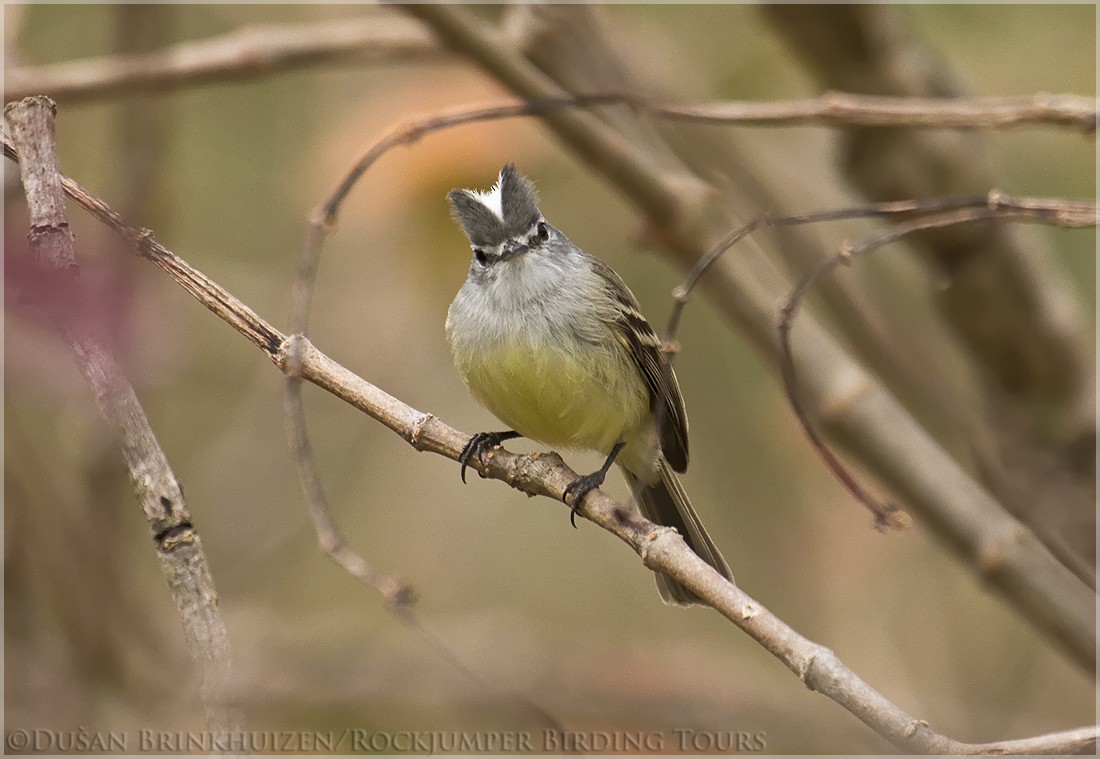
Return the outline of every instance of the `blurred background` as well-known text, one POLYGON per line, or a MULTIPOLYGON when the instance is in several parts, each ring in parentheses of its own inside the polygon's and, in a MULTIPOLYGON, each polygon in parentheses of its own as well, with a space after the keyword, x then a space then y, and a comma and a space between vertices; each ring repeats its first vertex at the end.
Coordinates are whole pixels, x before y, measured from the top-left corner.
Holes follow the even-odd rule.
MULTIPOLYGON (((421 598, 415 612, 450 655, 395 621, 378 598, 319 552, 285 444, 281 378, 263 355, 103 229, 72 208, 78 255, 119 355, 186 493, 214 573, 233 648, 236 701, 253 729, 542 730, 535 703, 570 730, 763 732, 768 753, 882 752, 890 746, 827 698, 812 693, 758 645, 713 612, 667 608, 634 553, 588 522, 569 528, 567 508, 475 477, 463 487, 454 461, 416 453, 394 434, 314 387, 304 388, 309 427, 334 516, 347 539, 376 569, 413 584, 421 598)), ((811 452, 773 372, 711 303, 697 296, 686 311, 677 366, 691 421, 693 462, 684 482, 742 588, 806 636, 831 648, 870 685, 941 733, 969 742, 1013 738, 1092 723, 1095 715, 1094 679, 964 567, 919 521, 907 532, 883 536, 811 452)), ((35 284, 26 262, 26 221, 16 171, 5 165, 5 719, 9 728, 198 729, 204 720, 179 622, 119 455, 65 346, 22 295, 35 284)), ((390 61, 317 65, 176 89, 83 99, 58 95, 57 137, 63 171, 282 329, 306 219, 365 147, 390 126, 447 106, 485 102, 508 93, 470 62, 440 51, 390 61)), ((466 394, 451 365, 441 325, 470 261, 468 248, 443 199, 452 187, 488 188, 508 160, 537 182, 548 219, 624 276, 660 330, 682 273, 641 240, 643 219, 533 120, 510 120, 450 129, 389 153, 356 185, 324 249, 310 336, 327 355, 416 408, 470 433, 500 426, 466 394)), ((594 10, 647 79, 689 101, 808 98, 826 87, 779 18, 756 6, 615 6, 594 10)), ((957 87, 971 94, 1095 93, 1096 10, 1091 6, 915 6, 893 7, 891 18, 946 66, 957 87)), ((4 6, 6 65, 33 66, 148 50, 225 35, 246 26, 372 20, 416 26, 394 9, 351 6, 8 6, 4 6)), ((794 213, 862 203, 839 168, 848 145, 838 129, 709 129, 710 139, 727 140, 770 186, 771 209, 794 213)), ((1069 131, 1045 128, 983 133, 975 139, 1000 190, 1014 195, 1094 197, 1095 142, 1069 131)), ((935 274, 888 248, 857 267, 850 280, 876 297, 888 272, 909 271, 912 290, 884 298, 912 325, 936 325, 935 274)), ((1095 233, 1032 229, 1065 279, 1093 343, 1095 233)), ((837 225, 818 232, 829 247, 871 227, 837 225)), ((597 456, 566 454, 578 472, 596 468, 597 456)), ((478 14, 508 25, 508 9, 484 8, 478 14)), ((610 493, 627 496, 617 477, 610 493)))

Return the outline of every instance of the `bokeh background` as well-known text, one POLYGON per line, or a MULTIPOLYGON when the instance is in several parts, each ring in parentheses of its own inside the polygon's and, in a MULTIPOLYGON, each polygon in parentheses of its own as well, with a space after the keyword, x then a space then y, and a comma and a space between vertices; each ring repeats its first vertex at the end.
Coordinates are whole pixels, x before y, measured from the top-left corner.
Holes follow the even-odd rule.
MULTIPOLYGON (((285 444, 281 377, 257 350, 74 208, 78 254, 122 360, 181 482, 215 574, 236 665, 235 698, 253 729, 542 730, 534 703, 572 730, 764 732, 767 752, 881 752, 890 747, 841 708, 810 691, 754 642, 711 611, 666 609, 633 552, 587 522, 569 528, 566 507, 475 478, 463 487, 453 461, 416 453, 395 435, 315 388, 305 387, 309 426, 335 518, 351 545, 378 569, 416 586, 417 616, 450 653, 416 635, 389 614, 378 596, 338 569, 318 550, 285 444)), ((742 587, 802 633, 831 648, 871 685, 942 733, 970 742, 1019 737, 1093 722, 1094 681, 962 566, 919 522, 902 534, 881 535, 811 452, 772 372, 704 297, 688 307, 677 367, 691 419, 693 461, 685 483, 742 587)), ((11 164, 5 169, 5 721, 9 728, 192 729, 203 726, 196 685, 173 606, 116 448, 68 352, 36 310, 22 306, 25 217, 11 164)), ((302 68, 253 79, 59 105, 57 136, 64 171, 279 327, 284 327, 295 263, 308 215, 367 144, 393 124, 442 107, 499 98, 506 91, 467 62, 440 55, 436 60, 302 68)), ((470 432, 499 426, 466 393, 450 363, 441 325, 470 260, 464 238, 449 218, 443 195, 454 186, 488 188, 502 163, 513 161, 538 183, 547 217, 625 277, 656 326, 665 323, 680 272, 639 241, 643 220, 536 122, 512 120, 453 129, 389 153, 355 188, 323 253, 310 336, 328 355, 414 407, 470 432)), ((915 6, 897 8, 905 23, 943 57, 969 92, 986 95, 1095 91, 1096 12, 1093 6, 915 6)), ((616 5, 603 10, 613 27, 651 47, 649 67, 693 97, 780 99, 817 95, 815 84, 757 7, 616 5)), ((393 9, 354 6, 30 6, 4 7, 7 64, 47 64, 213 37, 247 25, 398 16, 393 9)), ((1036 128, 987 134, 983 142, 1001 189, 1012 194, 1093 197, 1095 144, 1081 135, 1036 128)), ((837 132, 818 128, 737 130, 746 150, 789 190, 787 211, 807 211, 850 203, 836 189, 837 132)), ((1041 230, 1089 315, 1094 314, 1095 233, 1041 230)), ((596 456, 567 456, 580 472, 595 468, 596 456)))

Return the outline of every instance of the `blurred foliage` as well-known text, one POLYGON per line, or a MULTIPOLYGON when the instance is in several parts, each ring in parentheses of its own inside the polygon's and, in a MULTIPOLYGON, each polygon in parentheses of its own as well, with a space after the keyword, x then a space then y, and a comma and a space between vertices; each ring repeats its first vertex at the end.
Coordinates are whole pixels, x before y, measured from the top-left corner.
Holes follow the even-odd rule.
MULTIPOLYGON (((477 479, 462 487, 455 463, 414 453, 401 440, 322 392, 306 387, 309 425, 335 516, 351 543, 377 567, 417 586, 420 617, 484 683, 474 681, 388 615, 379 599, 337 569, 317 550, 284 442, 280 378, 260 353, 79 213, 73 220, 82 264, 94 286, 125 295, 111 304, 118 349, 185 491, 213 566, 237 661, 242 706, 252 728, 480 729, 541 731, 542 725, 511 693, 522 693, 572 729, 765 731, 769 753, 887 751, 888 745, 827 700, 807 691, 771 657, 715 614, 664 608, 636 557, 587 522, 571 530, 563 506, 477 479)), ((811 454, 771 373, 701 298, 688 309, 678 367, 691 416, 693 463, 685 483, 743 587, 797 629, 829 647, 882 693, 944 733, 965 741, 1009 738, 1090 723, 1095 711, 1093 684, 917 526, 903 535, 881 536, 811 454)), ((189 669, 168 595, 118 456, 69 357, 34 311, 22 308, 9 287, 5 322, 6 722, 29 727, 172 728, 202 725, 189 669)), ((374 135, 421 112, 498 97, 504 92, 465 62, 324 68, 87 105, 59 104, 58 141, 64 171, 110 203, 119 202, 133 178, 120 174, 121 120, 136 109, 160 112, 162 153, 148 166, 153 192, 120 212, 281 327, 306 216, 374 135)), ((504 161, 513 161, 537 180, 548 217, 625 276, 655 324, 664 324, 678 274, 655 256, 638 255, 639 218, 532 122, 508 121, 449 130, 387 155, 354 190, 324 251, 311 336, 323 351, 406 402, 471 432, 497 425, 465 392, 451 366, 441 328, 448 304, 464 277, 469 252, 442 199, 452 186, 487 187, 504 161)), ((1095 8, 1088 6, 916 6, 904 9, 922 35, 949 58, 972 93, 1095 92, 1095 8)), ((785 98, 811 95, 809 82, 752 6, 619 6, 608 8, 613 22, 654 42, 653 66, 670 65, 714 98, 785 98)), ((1040 129, 990 134, 987 140, 1004 192, 1089 197, 1095 184, 1095 143, 1078 135, 1040 129)), ((37 64, 112 53, 125 6, 6 5, 8 59, 37 64)), ((168 40, 202 39, 248 25, 390 13, 359 6, 188 5, 144 9, 168 40)), ((751 135, 758 142, 798 147, 809 182, 832 164, 832 138, 822 130, 765 130, 751 135)), ((1094 233, 1045 231, 1093 309, 1094 233)), ((5 263, 26 253, 18 192, 8 191, 5 263)), ((582 472, 596 457, 575 455, 568 461, 582 472)), ((815 199, 814 183, 797 193, 815 199)))

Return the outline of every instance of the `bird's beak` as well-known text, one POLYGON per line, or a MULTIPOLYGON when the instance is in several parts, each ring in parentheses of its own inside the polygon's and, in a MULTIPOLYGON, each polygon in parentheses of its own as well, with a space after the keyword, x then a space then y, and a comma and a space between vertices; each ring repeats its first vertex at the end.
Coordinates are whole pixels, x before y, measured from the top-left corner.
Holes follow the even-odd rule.
POLYGON ((499 259, 501 261, 505 261, 527 252, 528 246, 524 244, 513 240, 509 240, 503 245, 499 259))

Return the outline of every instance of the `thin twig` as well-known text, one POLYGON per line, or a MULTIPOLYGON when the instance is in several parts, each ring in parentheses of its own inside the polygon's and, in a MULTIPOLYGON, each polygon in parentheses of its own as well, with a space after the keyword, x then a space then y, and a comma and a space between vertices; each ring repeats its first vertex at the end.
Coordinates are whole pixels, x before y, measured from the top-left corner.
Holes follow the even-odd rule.
MULTIPOLYGON (((287 417, 288 433, 292 454, 319 546, 333 561, 351 575, 378 592, 386 602, 388 608, 396 614, 402 607, 412 606, 416 599, 415 590, 408 584, 374 569, 356 552, 347 545, 330 514, 327 499, 315 467, 311 444, 306 430, 301 392, 301 380, 298 368, 300 361, 289 355, 284 400, 284 411, 287 417)), ((406 620, 412 618, 406 615, 401 619, 406 620)))
MULTIPOLYGON (((935 733, 925 722, 908 715, 848 669, 832 651, 806 639, 700 559, 675 531, 642 519, 637 512, 596 489, 585 499, 579 513, 629 545, 650 569, 671 575, 763 646, 811 688, 829 697, 903 751, 932 753, 1021 752, 1067 752, 1092 745, 1100 729, 1092 727, 1016 741, 991 744, 966 744, 935 733)), ((393 430, 419 451, 430 451, 456 461, 469 436, 452 428, 430 414, 417 411, 328 358, 303 337, 286 337, 212 280, 160 245, 149 231, 134 229, 72 180, 61 179, 66 194, 133 245, 137 253, 157 265, 200 302, 262 350, 279 369, 287 372, 287 356, 295 352, 301 359, 301 377, 330 392, 393 430)), ((503 481, 522 492, 549 497, 560 506, 564 489, 577 476, 556 454, 517 455, 500 448, 490 459, 472 461, 470 465, 489 477, 503 481)), ((16 151, 4 137, 5 154, 12 158, 16 151)))
POLYGON ((39 267, 78 302, 66 310, 54 309, 50 315, 64 340, 68 343, 93 392, 99 412, 117 433, 135 494, 151 532, 165 577, 181 618, 183 632, 192 657, 202 674, 201 694, 209 729, 221 732, 241 730, 241 715, 227 703, 226 691, 231 671, 231 653, 225 625, 218 608, 214 580, 178 480, 157 440, 135 392, 108 348, 87 321, 88 294, 81 281, 70 231, 54 139, 55 104, 42 96, 8 104, 4 110, 13 152, 18 150, 19 166, 29 210, 31 250, 39 267))
MULTIPOLYGON (((885 528, 900 518, 896 505, 876 499, 842 463, 818 432, 800 398, 789 337, 794 318, 807 291, 818 278, 842 265, 850 264, 852 260, 919 231, 990 220, 1042 223, 1070 228, 1097 225, 1097 205, 1088 201, 1059 201, 1043 199, 1012 199, 992 190, 986 198, 953 200, 935 207, 934 201, 924 204, 923 212, 937 212, 930 217, 913 220, 858 245, 846 245, 835 255, 823 261, 794 287, 781 309, 778 327, 781 351, 780 366, 788 400, 811 444, 844 486, 876 515, 876 527, 885 528)), ((874 214, 912 214, 919 205, 915 202, 878 204, 873 207, 874 214)), ((833 213, 786 218, 783 223, 803 223, 812 218, 848 218, 846 212, 833 213)), ((861 216, 861 209, 854 209, 861 216)))
MULTIPOLYGON (((506 100, 478 106, 463 105, 420 117, 393 127, 364 150, 333 191, 312 215, 310 224, 311 232, 305 244, 306 251, 316 250, 322 238, 335 223, 339 207, 348 193, 365 172, 383 155, 395 147, 412 144, 428 134, 445 129, 472 123, 538 115, 569 109, 586 108, 631 102, 632 96, 621 93, 598 93, 594 94, 571 94, 529 101, 506 100)), ((315 254, 300 259, 300 272, 315 264, 315 254)))
POLYGON ((654 107, 663 117, 726 125, 765 126, 797 126, 802 125, 848 127, 854 126, 953 129, 994 129, 1040 125, 1071 127, 1091 136, 1095 136, 1097 116, 1097 99, 1070 94, 1009 97, 946 98, 895 97, 833 92, 827 92, 815 98, 789 101, 759 102, 735 101, 702 105, 677 106, 665 105, 654 107))

